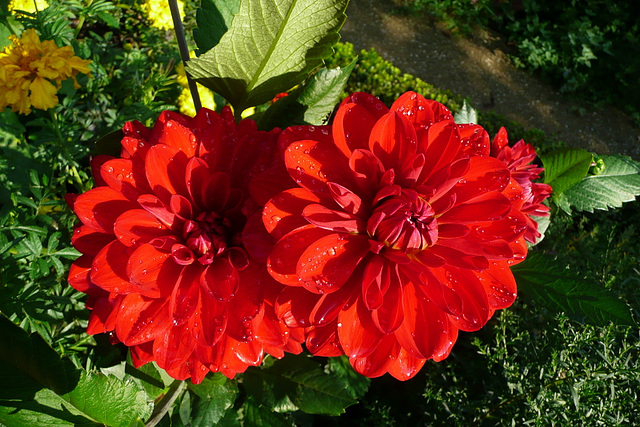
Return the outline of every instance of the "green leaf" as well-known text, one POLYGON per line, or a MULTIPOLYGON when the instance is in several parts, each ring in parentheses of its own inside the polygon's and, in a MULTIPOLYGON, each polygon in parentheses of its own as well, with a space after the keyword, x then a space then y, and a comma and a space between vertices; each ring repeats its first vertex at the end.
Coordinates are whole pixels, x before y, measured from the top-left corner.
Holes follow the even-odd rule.
POLYGON ((360 399, 365 395, 369 388, 371 381, 371 379, 356 372, 350 364, 347 356, 342 356, 338 357, 332 357, 328 359, 327 366, 328 371, 333 375, 340 377, 347 385, 346 389, 354 399, 360 399))
POLYGON ((75 408, 92 419, 109 426, 128 426, 139 418, 146 418, 152 413, 152 403, 148 401, 147 396, 143 388, 133 381, 123 381, 114 376, 109 376, 99 373, 84 372, 76 388, 62 397, 75 408))
POLYGON ((248 395, 253 397, 257 402, 274 411, 288 411, 297 408, 304 412, 312 414, 339 415, 349 406, 358 403, 349 390, 349 384, 342 376, 325 373, 320 365, 305 355, 288 355, 284 359, 276 361, 272 366, 264 368, 249 368, 244 375, 244 382, 248 395))
POLYGON ((334 69, 323 68, 311 77, 304 87, 300 88, 273 104, 265 113, 260 123, 260 127, 267 130, 276 127, 284 128, 293 125, 321 125, 326 124, 339 100, 348 79, 356 64, 354 59, 347 67, 334 69))
POLYGON ((70 361, 62 358, 37 334, 29 334, 6 317, 0 314, 0 399, 33 397, 36 391, 42 388, 48 388, 59 394, 63 394, 73 390, 78 381, 80 374, 70 361))
POLYGON ((603 156, 599 157, 604 163, 604 169, 597 175, 591 175, 587 176, 579 182, 567 189, 563 194, 568 205, 579 211, 586 211, 591 212, 595 209, 605 210, 619 207, 625 202, 633 201, 640 193, 640 164, 628 157, 621 155, 603 156))
POLYGON ((119 28, 119 20, 110 13, 109 13, 105 11, 101 11, 97 13, 98 17, 109 26, 113 28, 119 28))
POLYGON ((304 80, 332 51, 332 47, 339 39, 338 31, 344 23, 347 0, 243 0, 231 26, 216 46, 199 57, 188 61, 187 70, 195 80, 218 93, 231 103, 238 115, 246 108, 267 102, 278 93, 286 91, 304 80))
POLYGON ((463 101, 463 105, 459 112, 454 115, 454 120, 456 124, 474 124, 478 123, 477 112, 466 100, 463 101))
POLYGON ((225 415, 226 411, 234 404, 238 393, 238 388, 236 382, 230 380, 222 374, 217 374, 206 377, 199 385, 189 384, 188 388, 196 394, 197 398, 192 401, 191 426, 209 426, 214 425, 220 421, 225 415))
POLYGON ((260 427, 264 426, 277 427, 289 427, 293 426, 293 422, 287 419, 285 415, 274 412, 262 405, 256 402, 254 398, 250 397, 244 402, 243 406, 245 417, 245 426, 250 427, 260 427))
POLYGON ((562 148, 540 156, 544 166, 544 182, 552 186, 553 190, 553 196, 557 197, 567 189, 581 180, 586 176, 592 163, 593 155, 583 149, 571 148, 562 148))
POLYGON ((620 325, 635 325, 628 306, 609 291, 587 278, 583 278, 571 270, 560 267, 558 261, 546 255, 532 252, 528 256, 526 260, 512 268, 519 290, 524 294, 532 297, 554 311, 563 311, 569 316, 581 322, 601 326, 606 325, 610 322, 620 325))
POLYGON ((194 39, 199 49, 200 53, 204 53, 218 44, 222 36, 226 33, 232 22, 234 16, 240 8, 241 0, 202 0, 201 4, 196 13, 196 17, 197 27, 194 31, 194 39))

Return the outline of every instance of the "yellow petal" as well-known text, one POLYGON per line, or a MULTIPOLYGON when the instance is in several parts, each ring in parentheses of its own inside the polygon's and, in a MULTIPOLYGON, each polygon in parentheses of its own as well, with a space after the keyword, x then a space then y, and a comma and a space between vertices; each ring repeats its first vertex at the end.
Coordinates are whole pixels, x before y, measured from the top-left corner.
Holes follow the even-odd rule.
POLYGON ((30 86, 31 93, 30 98, 31 104, 36 108, 46 110, 55 106, 58 104, 58 99, 56 95, 58 89, 54 85, 44 78, 36 77, 30 86))

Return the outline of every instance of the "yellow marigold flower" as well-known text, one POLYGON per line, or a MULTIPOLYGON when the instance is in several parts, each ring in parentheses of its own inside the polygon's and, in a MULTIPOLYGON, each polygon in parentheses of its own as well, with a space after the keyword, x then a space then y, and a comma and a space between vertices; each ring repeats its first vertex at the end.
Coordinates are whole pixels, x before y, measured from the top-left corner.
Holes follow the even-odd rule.
POLYGON ((79 73, 89 74, 90 70, 89 65, 91 61, 82 59, 74 55, 73 47, 69 46, 59 47, 51 40, 41 41, 34 28, 24 31, 20 39, 13 34, 9 38, 12 44, 6 47, 0 55, 0 109, 10 106, 12 110, 21 114, 27 114, 31 112, 31 107, 44 110, 51 108, 58 104, 57 92, 63 81, 69 78, 73 79, 75 88, 79 87, 75 77, 79 73))
MULTIPOLYGON (((164 30, 168 30, 173 28, 173 22, 168 2, 165 0, 146 0, 142 7, 148 18, 151 22, 152 26, 164 30)), ((177 1, 180 15, 184 16, 184 2, 181 0, 177 1)))
POLYGON ((36 11, 40 11, 50 6, 46 0, 11 0, 8 6, 8 10, 11 12, 19 10, 31 13, 35 13, 36 11))

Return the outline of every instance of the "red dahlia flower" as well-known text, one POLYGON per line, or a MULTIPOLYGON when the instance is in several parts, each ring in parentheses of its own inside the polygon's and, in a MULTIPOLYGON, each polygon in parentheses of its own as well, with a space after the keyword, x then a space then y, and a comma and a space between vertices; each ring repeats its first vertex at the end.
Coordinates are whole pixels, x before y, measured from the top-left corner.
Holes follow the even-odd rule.
POLYGON ((534 244, 541 235, 538 231, 537 222, 530 216, 549 216, 549 207, 541 203, 549 197, 553 188, 548 184, 532 182, 542 174, 543 168, 531 163, 536 157, 535 148, 521 140, 512 147, 508 146, 508 137, 507 132, 503 126, 494 138, 491 148, 491 156, 495 157, 507 164, 513 178, 522 187, 524 203, 521 210, 526 214, 527 228, 524 237, 528 241, 534 244))
POLYGON ((346 354, 357 371, 372 378, 388 373, 401 380, 413 377, 428 359, 441 360, 447 357, 460 331, 478 331, 497 310, 510 306, 516 297, 516 284, 509 267, 525 258, 527 249, 523 236, 528 223, 522 211, 523 191, 505 163, 491 156, 488 134, 478 125, 456 125, 445 106, 410 92, 403 95, 389 109, 372 95, 356 92, 340 105, 332 126, 300 126, 287 129, 280 136, 288 172, 298 186, 279 193, 264 206, 263 222, 276 242, 268 261, 269 273, 286 286, 276 300, 276 312, 291 327, 306 327, 306 345, 313 354, 327 356, 346 354))
POLYGON ((136 367, 152 360, 176 379, 190 378, 197 384, 210 371, 219 371, 229 377, 261 362, 265 351, 279 358, 286 352, 301 352, 302 330, 292 330, 275 316, 274 302, 282 286, 270 277, 264 265, 256 262, 244 244, 245 240, 256 240, 255 233, 260 234, 260 206, 249 196, 251 179, 273 164, 278 130, 267 132, 258 131, 254 122, 247 119, 236 125, 230 110, 226 109, 219 115, 203 108, 194 118, 163 111, 152 130, 135 121, 124 125, 121 158, 98 156, 91 162, 97 187, 69 201, 82 224, 76 228, 72 243, 83 254, 71 267, 69 281, 73 287, 90 295, 86 305, 92 309, 88 329, 89 334, 107 332, 129 347, 136 367))

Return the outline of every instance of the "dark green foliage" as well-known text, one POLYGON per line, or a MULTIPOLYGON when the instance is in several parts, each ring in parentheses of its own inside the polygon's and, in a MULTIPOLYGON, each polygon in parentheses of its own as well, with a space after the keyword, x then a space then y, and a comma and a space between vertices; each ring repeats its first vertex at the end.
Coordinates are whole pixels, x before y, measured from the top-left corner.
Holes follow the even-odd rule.
POLYGON ((612 1, 598 0, 561 2, 550 0, 499 1, 487 0, 470 1, 458 0, 436 1, 432 0, 406 0, 399 10, 410 13, 424 13, 441 22, 451 31, 468 35, 478 26, 487 27, 498 31, 507 42, 516 46, 512 58, 517 66, 536 72, 567 94, 592 102, 596 106, 613 105, 627 112, 638 122, 640 118, 640 59, 640 3, 622 0, 612 1))

